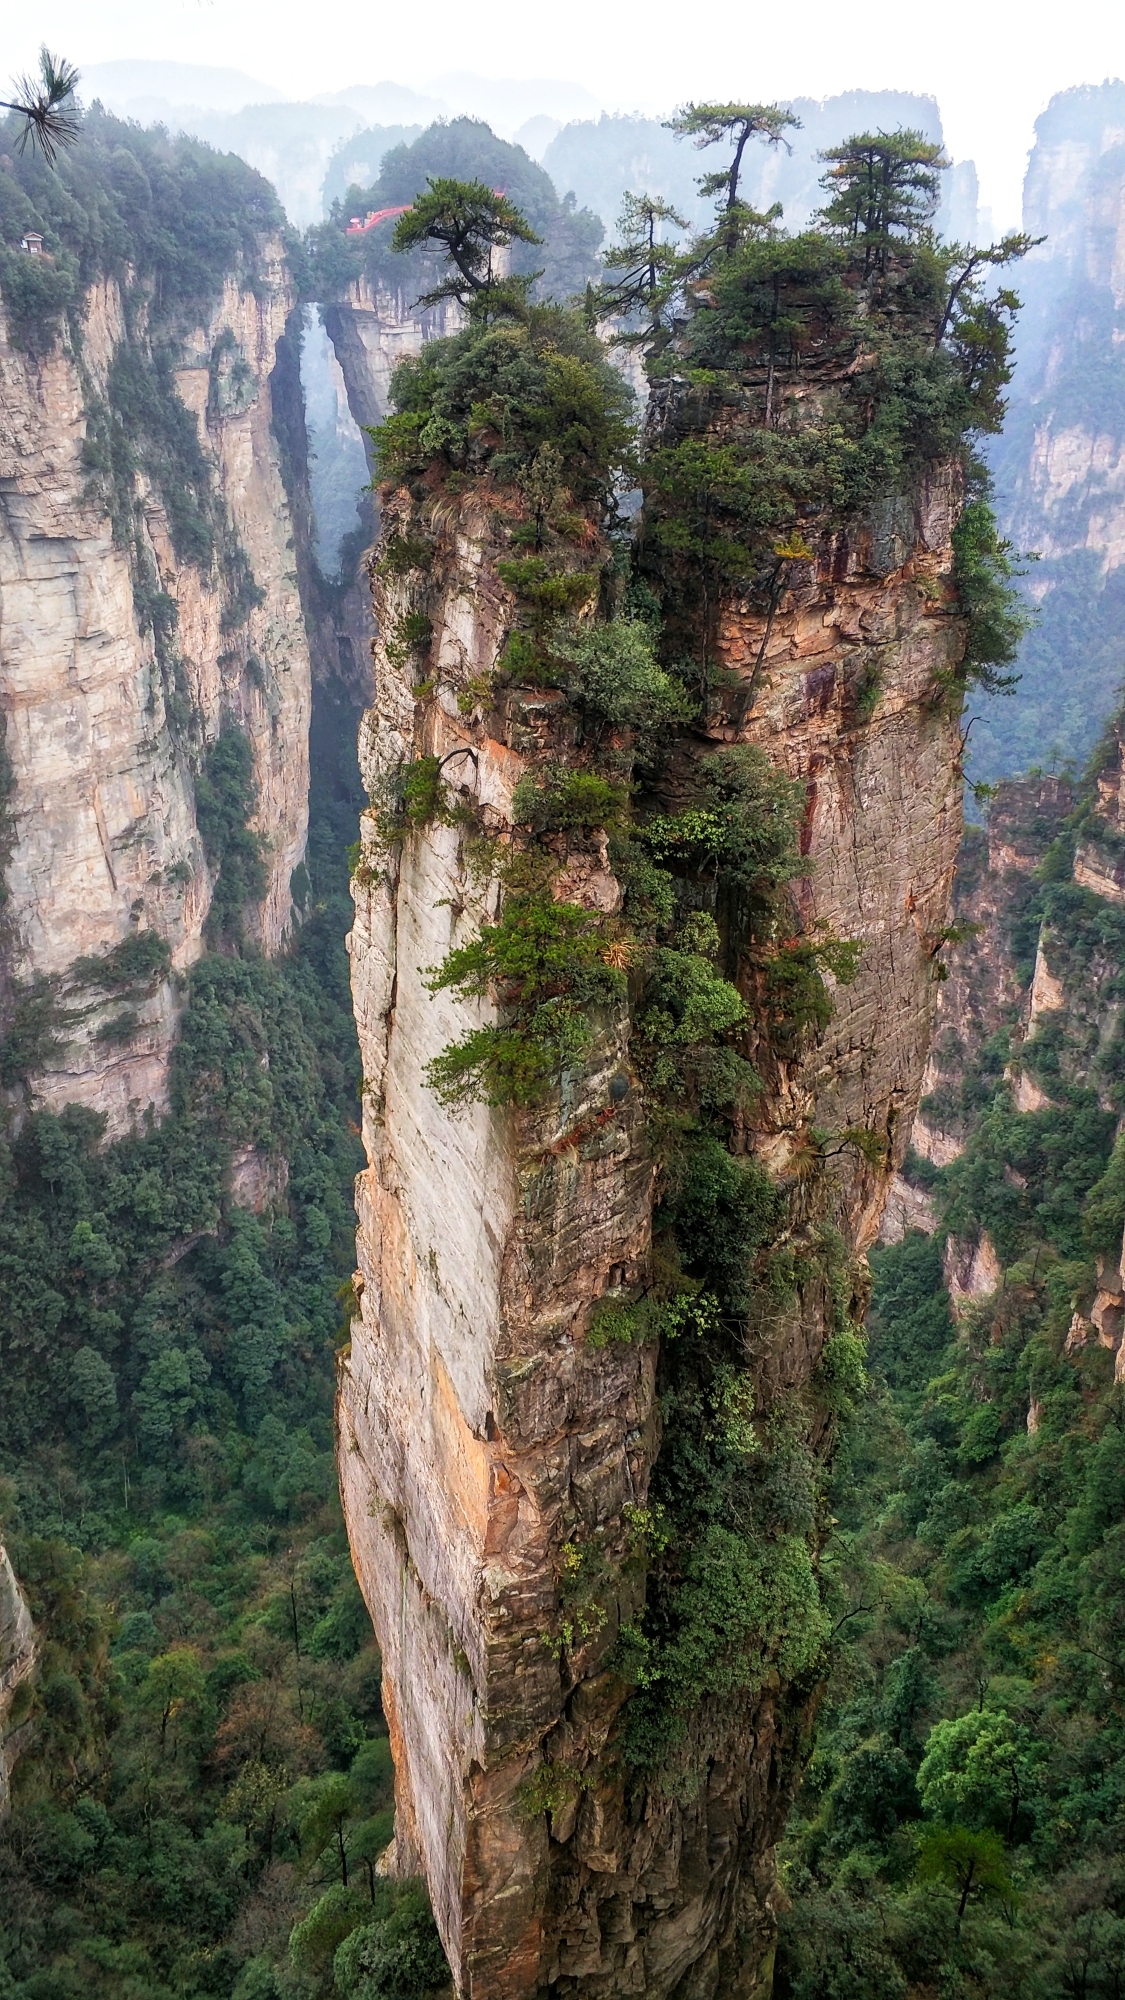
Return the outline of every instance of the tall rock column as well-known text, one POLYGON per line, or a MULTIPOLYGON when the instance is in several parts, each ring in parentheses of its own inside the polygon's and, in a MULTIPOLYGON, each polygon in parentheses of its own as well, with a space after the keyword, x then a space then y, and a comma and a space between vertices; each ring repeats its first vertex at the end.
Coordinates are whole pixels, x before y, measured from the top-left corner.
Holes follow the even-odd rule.
MULTIPOLYGON (((590 1341, 591 1309, 646 1282, 655 1169, 623 1009, 599 1012, 589 1055, 536 1110, 444 1109, 426 1082, 425 1064, 492 1011, 429 989, 426 971, 496 914, 498 889, 482 882, 473 840, 454 812, 386 847, 376 809, 365 816, 351 947, 369 1165, 358 1184, 358 1312, 339 1378, 339 1466, 353 1559, 379 1638, 397 1779, 395 1867, 425 1873, 459 1993, 475 1999, 764 1996, 772 1966, 772 1863, 816 1698, 816 1677, 767 1672, 760 1685, 699 1706, 672 1770, 639 1772, 624 1754, 631 1690, 618 1642, 640 1619, 650 1483, 661 1440, 654 1341, 590 1341), (568 1585, 591 1537, 603 1566, 596 1613, 568 1585)), ((718 624, 729 686, 720 710, 684 754, 724 742, 753 742, 806 786, 806 874, 793 885, 800 928, 859 941, 859 975, 836 989, 830 1025, 780 1054, 763 1040, 755 1056, 765 1088, 744 1119, 743 1148, 793 1190, 791 1242, 838 1241, 855 1312, 862 1313, 862 1262, 915 1112, 932 1019, 933 977, 960 832, 959 729, 938 681, 964 647, 950 580, 958 482, 938 473, 905 501, 818 545, 769 616, 730 596, 718 624), (822 1170, 806 1181, 800 1158, 812 1127, 824 1132, 822 1170)), ((478 830, 511 824, 513 789, 535 758, 567 759, 566 705, 553 689, 487 692, 514 610, 496 569, 496 519, 471 497, 432 503, 434 639, 424 668, 399 642, 410 591, 377 577, 377 699, 360 735, 364 778, 376 802, 406 759, 435 756, 478 830)), ((747 1336, 760 1408, 809 1383, 834 1318, 825 1277, 798 1274, 793 1290, 758 1313, 747 1336)), ((602 842, 567 859, 566 898, 611 912, 621 897, 602 842)))

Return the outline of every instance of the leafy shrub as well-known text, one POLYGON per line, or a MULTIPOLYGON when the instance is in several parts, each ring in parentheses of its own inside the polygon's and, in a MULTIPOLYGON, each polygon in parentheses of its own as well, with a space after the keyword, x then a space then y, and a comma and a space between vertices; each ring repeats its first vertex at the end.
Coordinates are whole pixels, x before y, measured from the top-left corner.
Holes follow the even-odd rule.
POLYGON ((694 705, 680 682, 656 663, 651 628, 639 621, 618 620, 552 636, 551 653, 568 671, 568 686, 598 726, 615 730, 627 729, 635 732, 645 745, 660 731, 686 719, 694 705))
POLYGON ((621 822, 628 808, 628 792, 624 785, 591 772, 569 770, 553 765, 539 774, 527 773, 518 782, 513 793, 511 806, 513 823, 535 833, 613 828, 621 822))
POLYGON ((953 579, 960 606, 968 622, 966 647, 959 672, 962 678, 994 693, 1012 688, 1014 679, 1003 671, 1014 664, 1029 621, 1011 581, 1015 573, 1011 544, 999 537, 995 517, 985 497, 970 498, 953 533, 953 579))
POLYGON ((683 1581, 671 1595, 668 1611, 675 1621, 674 1636, 650 1650, 645 1664, 642 1696, 631 1708, 628 1727, 630 1759, 645 1765, 659 1757, 669 1738, 676 1740, 676 1724, 661 1717, 664 1707, 681 1716, 709 1696, 728 1696, 739 1690, 759 1686, 772 1665, 788 1681, 812 1668, 827 1638, 830 1624, 821 1603, 808 1544, 797 1536, 761 1546, 717 1524, 708 1527, 686 1560, 683 1581))
POLYGON ((509 899, 499 923, 483 927, 477 939, 452 949, 440 968, 432 968, 428 980, 431 991, 452 990, 467 998, 482 998, 491 993, 514 1018, 508 1023, 475 1029, 428 1064, 427 1079, 444 1103, 455 1104, 479 1099, 492 1105, 533 1103, 566 1064, 582 1054, 590 1041, 589 1009, 619 1001, 627 991, 624 975, 606 962, 602 923, 597 914, 539 893, 509 899))
POLYGON ((100 989, 115 996, 134 991, 151 991, 168 974, 171 958, 169 946, 157 932, 150 930, 133 932, 102 956, 83 956, 72 962, 68 975, 74 983, 100 989))
POLYGON ((549 442, 557 453, 559 477, 579 507, 605 499, 629 456, 632 440, 629 418, 630 393, 578 316, 554 305, 530 307, 526 323, 472 324, 453 337, 429 343, 422 356, 401 362, 392 381, 393 414, 373 433, 380 477, 391 480, 422 473, 435 461, 454 472, 488 476, 511 485, 530 470, 541 447, 549 442))
POLYGON ((44 359, 58 340, 65 314, 75 301, 78 289, 73 261, 67 257, 31 256, 16 250, 0 249, 0 288, 10 331, 15 344, 37 360, 44 359))
POLYGON ((334 1961, 335 1987, 350 2000, 422 2000, 446 1986, 450 1975, 422 1884, 383 1884, 379 1900, 385 1911, 352 1932, 337 1948, 334 1961))
POLYGON ((246 824, 257 805, 252 748, 244 731, 228 724, 210 748, 196 786, 196 816, 210 867, 216 873, 208 922, 208 936, 215 941, 236 944, 241 937, 242 914, 247 904, 262 899, 266 885, 261 838, 246 824))

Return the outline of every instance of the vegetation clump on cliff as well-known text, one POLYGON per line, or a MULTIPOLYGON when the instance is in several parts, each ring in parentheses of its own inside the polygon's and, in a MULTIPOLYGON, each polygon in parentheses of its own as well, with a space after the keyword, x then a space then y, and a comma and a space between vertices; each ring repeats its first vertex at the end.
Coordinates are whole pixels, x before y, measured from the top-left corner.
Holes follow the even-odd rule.
POLYGON ((597 276, 603 225, 594 211, 578 208, 572 195, 560 199, 549 176, 520 146, 499 139, 479 120, 461 116, 432 126, 412 142, 395 147, 383 157, 376 182, 369 188, 349 187, 344 197, 333 202, 328 220, 308 232, 308 295, 326 303, 336 300, 357 280, 400 294, 411 304, 444 276, 436 247, 412 246, 406 255, 393 252, 394 213, 359 236, 346 234, 349 218, 400 210, 423 193, 428 180, 481 184, 490 191, 499 190, 526 222, 530 236, 514 243, 510 266, 515 276, 537 276, 536 295, 543 300, 567 298, 597 276))

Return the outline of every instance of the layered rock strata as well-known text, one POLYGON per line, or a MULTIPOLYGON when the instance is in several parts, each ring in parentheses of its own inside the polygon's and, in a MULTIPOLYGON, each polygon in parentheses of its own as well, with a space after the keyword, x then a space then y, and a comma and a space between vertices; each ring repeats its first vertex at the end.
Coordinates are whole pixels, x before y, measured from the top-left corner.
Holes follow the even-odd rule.
POLYGON ((253 600, 232 619, 219 572, 178 558, 161 494, 138 472, 127 499, 160 601, 165 646, 136 602, 136 562, 114 538, 106 500, 83 455, 94 407, 106 401, 113 358, 144 337, 144 316, 112 280, 94 286, 86 296, 80 343, 67 336, 38 362, 15 345, 0 314, 0 689, 11 773, 8 973, 18 987, 43 975, 63 998, 53 1049, 33 1081, 34 1100, 51 1107, 76 1101, 107 1114, 110 1132, 124 1131, 149 1104, 162 1108, 178 1007, 175 978, 200 954, 213 885, 196 820, 194 782, 201 758, 226 721, 238 722, 250 738, 267 880, 265 898, 246 918, 263 949, 276 950, 291 922, 290 880, 304 853, 307 819, 310 666, 297 585, 293 531, 272 424, 270 372, 295 298, 278 240, 264 243, 256 272, 227 282, 209 318, 184 338, 174 388, 195 419, 213 487, 214 507, 246 558, 253 600), (172 975, 138 1000, 134 1030, 123 1038, 98 1036, 111 1018, 105 994, 73 981, 75 960, 100 958, 144 928, 155 930, 170 948, 172 975))
MULTIPOLYGON (((428 990, 425 973, 496 910, 497 885, 482 885, 463 825, 429 825, 385 852, 374 812, 365 816, 351 948, 369 1166, 358 1182, 360 1306, 339 1378, 339 1465, 353 1559, 384 1655, 384 1695, 397 1768, 396 1867, 425 1872, 459 1993, 480 2000, 552 1995, 723 2000, 769 1991, 774 1843, 782 1829, 816 1695, 778 1682, 698 1711, 691 1723, 692 1784, 643 1783, 622 1761, 619 1726, 630 1689, 607 1666, 620 1628, 636 1620, 644 1586, 628 1563, 631 1509, 644 1508, 660 1439, 653 1344, 587 1344, 592 1303, 646 1279, 654 1175, 622 1011, 599 1019, 588 1065, 535 1112, 444 1111, 424 1080, 425 1063, 491 1011, 428 990), (573 1532, 598 1532, 612 1575, 602 1630, 558 1646, 559 1579, 573 1532)), ((807 875, 796 884, 795 926, 861 941, 858 977, 837 990, 830 1027, 787 1061, 762 1042, 755 1054, 766 1088, 746 1122, 742 1144, 775 1174, 798 1184, 802 1135, 864 1127, 875 1146, 831 1145, 813 1194, 795 1197, 796 1228, 835 1228, 854 1264, 854 1309, 862 1311, 862 1264, 913 1121, 931 1030, 934 978, 961 829, 958 725, 936 683, 964 645, 949 581, 957 483, 937 476, 887 522, 879 516, 798 566, 770 624, 751 602, 728 601, 720 621, 720 654, 738 681, 710 740, 755 742, 805 786, 807 875)), ((496 572, 492 527, 471 500, 432 505, 438 614, 430 660, 405 668, 377 647, 377 700, 361 731, 361 762, 372 793, 409 757, 433 753, 483 825, 504 828, 515 784, 538 751, 566 754, 560 696, 510 688, 493 704, 486 690, 514 610, 496 572)), ((759 1404, 810 1377, 831 1319, 822 1278, 757 1317, 750 1335, 759 1404)), ((568 873, 567 898, 611 910, 620 894, 596 840, 568 873)), ((378 583, 379 624, 393 632, 409 597, 378 583)))

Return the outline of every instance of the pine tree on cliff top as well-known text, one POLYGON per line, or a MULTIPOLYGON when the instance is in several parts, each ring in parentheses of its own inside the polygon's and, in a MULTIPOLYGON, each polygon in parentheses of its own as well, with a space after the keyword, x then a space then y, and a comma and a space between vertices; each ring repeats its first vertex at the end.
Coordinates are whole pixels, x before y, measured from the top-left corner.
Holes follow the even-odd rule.
POLYGON ((502 190, 495 190, 478 180, 466 182, 446 177, 429 178, 428 187, 398 219, 391 247, 397 252, 437 245, 444 247, 450 268, 442 281, 417 302, 425 307, 452 298, 464 307, 495 305, 526 295, 536 273, 518 280, 498 279, 494 272, 494 251, 517 240, 534 244, 542 240, 502 190))
POLYGON ((677 136, 690 136, 698 150, 726 140, 733 144, 734 150, 729 167, 701 176, 699 183, 701 195, 725 195, 723 206, 729 216, 736 207, 743 154, 751 136, 763 137, 772 147, 780 143, 790 150, 785 134, 788 128, 799 128, 801 121, 795 114, 774 104, 708 103, 698 105, 689 102, 667 124, 677 136))
POLYGON ((937 208, 941 174, 950 164, 940 145, 926 141, 920 130, 903 129, 891 134, 858 134, 819 155, 829 166, 821 183, 829 197, 818 219, 864 249, 864 275, 874 270, 885 275, 888 255, 896 243, 913 241, 932 218, 937 208))

